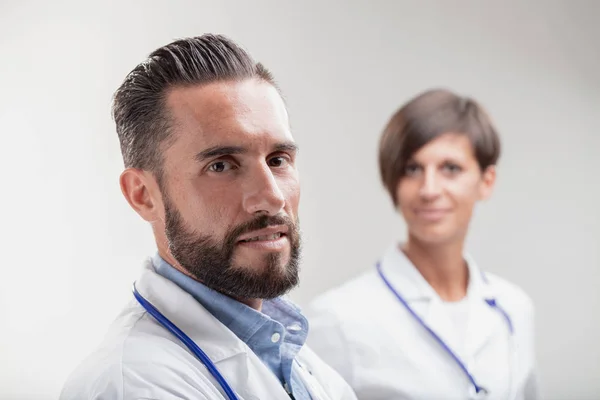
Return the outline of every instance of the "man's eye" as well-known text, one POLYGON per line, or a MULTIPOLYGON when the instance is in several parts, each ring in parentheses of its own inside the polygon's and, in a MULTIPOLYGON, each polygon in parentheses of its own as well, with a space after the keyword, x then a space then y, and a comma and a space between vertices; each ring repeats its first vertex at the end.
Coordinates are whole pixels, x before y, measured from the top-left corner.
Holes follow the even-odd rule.
POLYGON ((269 166, 274 167, 280 167, 285 165, 288 161, 285 157, 280 156, 276 157, 270 158, 268 162, 269 166))
POLYGON ((233 166, 231 162, 225 161, 217 161, 209 166, 209 170, 213 172, 217 172, 218 173, 227 171, 233 168, 233 166))

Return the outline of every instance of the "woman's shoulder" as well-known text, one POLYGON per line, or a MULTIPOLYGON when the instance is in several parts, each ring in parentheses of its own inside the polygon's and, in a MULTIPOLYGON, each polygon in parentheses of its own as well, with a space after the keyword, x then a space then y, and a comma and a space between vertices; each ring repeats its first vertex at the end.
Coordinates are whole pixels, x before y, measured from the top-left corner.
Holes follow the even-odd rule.
POLYGON ((342 316, 345 310, 349 310, 351 314, 355 314, 365 307, 369 307, 367 303, 372 303, 367 299, 372 299, 372 296, 379 291, 379 283, 376 272, 374 268, 371 270, 367 270, 352 278, 338 285, 327 290, 313 299, 308 307, 312 313, 333 313, 342 316))
POLYGON ((514 312, 531 316, 534 312, 534 304, 532 299, 522 287, 517 284, 495 274, 486 272, 486 278, 491 286, 492 292, 500 304, 505 308, 509 308, 514 312))

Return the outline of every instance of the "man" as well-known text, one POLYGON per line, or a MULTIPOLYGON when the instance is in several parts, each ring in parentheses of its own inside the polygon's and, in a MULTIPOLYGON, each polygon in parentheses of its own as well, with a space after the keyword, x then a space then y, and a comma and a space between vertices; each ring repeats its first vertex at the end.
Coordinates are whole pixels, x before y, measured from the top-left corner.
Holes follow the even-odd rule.
POLYGON ((133 209, 152 226, 158 252, 146 265, 134 288, 139 293, 117 318, 99 349, 83 362, 67 381, 60 399, 225 399, 229 386, 239 399, 356 399, 348 385, 304 345, 309 325, 295 305, 280 297, 297 284, 300 243, 297 215, 300 191, 296 162, 296 147, 290 129, 286 107, 269 71, 232 41, 220 35, 205 35, 174 42, 155 51, 129 74, 114 96, 113 113, 126 169, 119 178, 122 192, 133 209), (147 310, 155 308, 203 351, 222 376, 222 381, 184 342, 147 310))

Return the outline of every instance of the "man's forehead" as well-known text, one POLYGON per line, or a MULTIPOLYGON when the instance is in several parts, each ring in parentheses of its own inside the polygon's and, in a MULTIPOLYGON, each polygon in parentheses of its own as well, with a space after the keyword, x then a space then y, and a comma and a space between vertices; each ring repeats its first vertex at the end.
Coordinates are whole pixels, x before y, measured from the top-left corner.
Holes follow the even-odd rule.
POLYGON ((277 141, 292 141, 287 112, 281 96, 273 86, 265 82, 253 80, 238 82, 221 82, 182 88, 172 89, 167 96, 167 105, 175 126, 175 131, 188 137, 189 140, 209 146, 233 142, 246 139, 257 139, 262 138, 277 141))
POLYGON ((167 107, 176 119, 185 122, 193 121, 197 123, 206 124, 217 123, 223 120, 238 118, 250 114, 255 118, 261 117, 265 119, 283 119, 287 124, 287 111, 279 93, 271 84, 255 79, 249 79, 242 81, 228 81, 185 87, 177 87, 170 90, 167 95, 167 107))

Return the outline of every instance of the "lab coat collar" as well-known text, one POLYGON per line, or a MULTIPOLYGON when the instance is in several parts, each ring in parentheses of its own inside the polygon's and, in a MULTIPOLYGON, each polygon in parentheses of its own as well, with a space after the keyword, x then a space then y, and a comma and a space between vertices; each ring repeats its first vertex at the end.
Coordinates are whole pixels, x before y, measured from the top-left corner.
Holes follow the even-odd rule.
POLYGON ((471 298, 477 298, 485 300, 488 299, 495 298, 496 294, 493 286, 488 282, 484 271, 480 269, 472 257, 467 252, 463 256, 467 264, 469 271, 469 283, 467 295, 471 298))
POLYGON ((437 295, 433 289, 427 282, 400 248, 400 244, 395 243, 389 247, 381 261, 381 269, 394 288, 405 300, 409 302, 421 300, 429 300, 437 295))
POLYGON ((174 283, 157 273, 150 258, 144 264, 142 273, 136 284, 136 288, 140 294, 196 343, 219 369, 229 384, 242 398, 266 398, 282 400, 289 399, 288 395, 277 378, 248 347, 248 346, 190 295, 174 283))
MULTIPOLYGON (((394 243, 385 254, 381 262, 381 267, 385 275, 397 292, 412 306, 419 302, 427 302, 429 306, 422 317, 430 328, 439 333, 444 330, 445 326, 449 321, 440 316, 440 308, 436 305, 440 305, 442 300, 403 252, 398 243, 394 243)), ((464 254, 469 270, 469 283, 467 291, 470 307, 470 318, 466 349, 467 354, 473 355, 480 350, 491 337, 499 321, 497 312, 487 305, 486 299, 495 299, 495 293, 493 285, 489 283, 484 275, 470 255, 464 254)))
POLYGON ((247 351, 245 344, 232 332, 190 295, 174 283, 158 274, 151 260, 147 259, 144 265, 141 276, 136 282, 136 287, 139 293, 151 303, 172 322, 198 344, 214 363, 221 361, 247 351))
POLYGON ((466 353, 471 356, 475 356, 492 337, 498 326, 503 322, 503 318, 499 316, 498 311, 489 306, 486 301, 492 299, 496 299, 497 294, 493 286, 487 279, 484 272, 480 270, 472 258, 468 254, 464 256, 469 268, 469 286, 468 291, 470 314, 465 345, 466 353))
MULTIPOLYGON (((401 249, 401 244, 395 243, 389 247, 381 262, 381 267, 384 273, 393 286, 402 296, 408 302, 423 300, 440 299, 435 291, 404 253, 401 249)), ((483 299, 494 298, 493 286, 487 283, 484 275, 470 255, 465 253, 464 257, 469 269, 469 279, 468 294, 469 298, 479 298, 483 299)))

